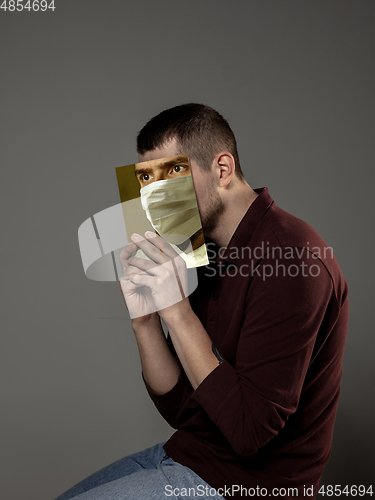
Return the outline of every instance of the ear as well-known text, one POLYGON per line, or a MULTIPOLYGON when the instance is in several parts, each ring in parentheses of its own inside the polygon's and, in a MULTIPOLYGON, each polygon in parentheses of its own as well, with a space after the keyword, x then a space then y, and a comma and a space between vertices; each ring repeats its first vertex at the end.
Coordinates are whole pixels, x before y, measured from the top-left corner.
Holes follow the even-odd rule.
POLYGON ((235 174, 235 162, 233 157, 230 153, 225 151, 220 153, 216 156, 214 161, 216 165, 218 174, 219 174, 219 178, 220 186, 223 187, 228 186, 235 174))

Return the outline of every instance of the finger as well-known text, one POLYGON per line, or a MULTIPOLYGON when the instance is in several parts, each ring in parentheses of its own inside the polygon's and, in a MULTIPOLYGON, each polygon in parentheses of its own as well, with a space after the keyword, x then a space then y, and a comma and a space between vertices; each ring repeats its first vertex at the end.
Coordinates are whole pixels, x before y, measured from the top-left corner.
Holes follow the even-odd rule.
POLYGON ((131 239, 136 243, 138 247, 142 249, 145 254, 152 260, 158 264, 164 263, 179 256, 179 254, 174 250, 172 246, 159 236, 154 233, 148 230, 145 234, 146 238, 144 238, 136 233, 131 234, 131 239))
POLYGON ((148 274, 130 275, 129 279, 134 285, 139 286, 144 286, 150 288, 151 291, 158 293, 159 297, 161 297, 163 301, 167 301, 172 300, 171 304, 175 299, 180 300, 186 297, 185 296, 180 286, 178 277, 174 276, 175 281, 165 280, 166 276, 162 277, 155 276, 151 276, 148 274), (169 298, 171 287, 174 288, 176 293, 173 293, 173 299, 169 298), (177 297, 176 294, 180 291, 180 296, 177 297), (163 298, 163 293, 168 292, 163 298))
POLYGON ((130 265, 125 269, 124 268, 122 276, 123 278, 127 278, 130 276, 134 274, 147 274, 147 272, 142 270, 137 267, 130 265))
POLYGON ((120 262, 123 268, 128 266, 128 260, 133 253, 137 250, 137 245, 134 243, 129 243, 123 247, 119 255, 120 262))
POLYGON ((162 264, 170 260, 170 259, 167 255, 163 253, 161 246, 157 246, 152 243, 136 233, 131 235, 131 238, 138 247, 142 249, 142 250, 146 255, 152 261, 157 264, 162 264))
POLYGON ((179 282, 179 277, 177 269, 174 265, 173 261, 168 262, 163 265, 154 265, 153 268, 148 270, 148 272, 140 270, 138 273, 133 273, 126 278, 130 280, 134 283, 141 283, 151 288, 156 287, 165 286, 169 288, 168 282, 173 284, 179 282))
POLYGON ((126 304, 126 298, 128 294, 133 292, 138 288, 136 284, 132 282, 128 279, 126 279, 122 277, 119 281, 120 285, 120 288, 124 299, 126 304))
POLYGON ((147 272, 147 273, 154 274, 155 270, 161 264, 158 264, 152 261, 137 257, 134 256, 129 259, 130 266, 135 269, 147 272))
POLYGON ((154 262, 140 258, 134 257, 129 259, 131 266, 135 266, 139 269, 139 273, 132 272, 126 275, 130 277, 130 274, 140 274, 142 275, 147 274, 153 276, 157 278, 165 279, 169 277, 174 275, 178 283, 180 280, 179 273, 174 259, 171 260, 163 264, 155 264, 154 262))
POLYGON ((131 279, 132 277, 137 275, 132 275, 130 276, 124 276, 119 279, 120 285, 123 292, 123 293, 127 294, 135 292, 136 289, 142 287, 142 283, 137 283, 131 279))
POLYGON ((146 239, 171 259, 175 258, 179 255, 169 243, 165 240, 155 233, 151 231, 147 231, 145 234, 146 239))
POLYGON ((138 287, 145 286, 150 288, 151 290, 155 285, 155 278, 152 276, 148 274, 146 275, 134 274, 128 277, 129 281, 138 287))

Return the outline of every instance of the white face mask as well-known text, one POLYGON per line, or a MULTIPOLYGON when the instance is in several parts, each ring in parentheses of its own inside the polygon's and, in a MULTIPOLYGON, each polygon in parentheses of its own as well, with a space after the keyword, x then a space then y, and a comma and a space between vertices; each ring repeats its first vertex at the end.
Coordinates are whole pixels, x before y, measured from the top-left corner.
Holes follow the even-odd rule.
POLYGON ((148 219, 153 227, 166 241, 177 245, 183 243, 201 228, 201 223, 196 200, 194 188, 191 176, 184 176, 173 179, 156 181, 140 189, 141 198, 141 203, 148 219))

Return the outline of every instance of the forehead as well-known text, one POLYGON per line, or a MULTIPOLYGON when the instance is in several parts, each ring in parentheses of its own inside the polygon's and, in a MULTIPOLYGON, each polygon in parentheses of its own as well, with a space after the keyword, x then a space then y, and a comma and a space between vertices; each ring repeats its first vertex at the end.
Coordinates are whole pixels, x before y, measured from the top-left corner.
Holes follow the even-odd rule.
POLYGON ((189 163, 187 155, 177 155, 168 157, 150 160, 135 164, 135 174, 155 171, 169 168, 173 166, 177 163, 182 163, 187 164, 189 163))
POLYGON ((139 155, 139 162, 143 162, 151 160, 158 160, 175 156, 183 153, 178 147, 177 140, 174 138, 169 141, 158 148, 151 150, 139 155))

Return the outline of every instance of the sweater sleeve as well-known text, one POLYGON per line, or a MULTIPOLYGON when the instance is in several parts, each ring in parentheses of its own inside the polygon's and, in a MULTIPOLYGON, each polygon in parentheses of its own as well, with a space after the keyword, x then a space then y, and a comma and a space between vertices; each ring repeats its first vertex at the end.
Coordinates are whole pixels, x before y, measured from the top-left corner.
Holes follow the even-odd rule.
POLYGON ((179 428, 178 427, 177 419, 181 404, 188 382, 187 378, 183 370, 176 384, 170 391, 162 395, 158 395, 151 389, 144 379, 143 379, 147 390, 159 413, 165 419, 169 425, 175 429, 179 428))
POLYGON ((202 407, 219 429, 237 454, 245 456, 253 454, 275 436, 284 425, 288 417, 296 410, 318 332, 331 299, 333 286, 331 278, 322 262, 309 256, 306 251, 303 257, 290 259, 263 259, 257 267, 248 290, 243 322, 239 337, 234 367, 228 362, 224 362, 211 372, 198 387, 192 396, 202 407), (276 266, 284 266, 292 272, 282 273, 283 268, 278 268, 280 272, 276 272, 276 266), (307 267, 301 268, 301 262, 305 262, 307 267), (300 274, 294 275, 298 267, 300 274))

